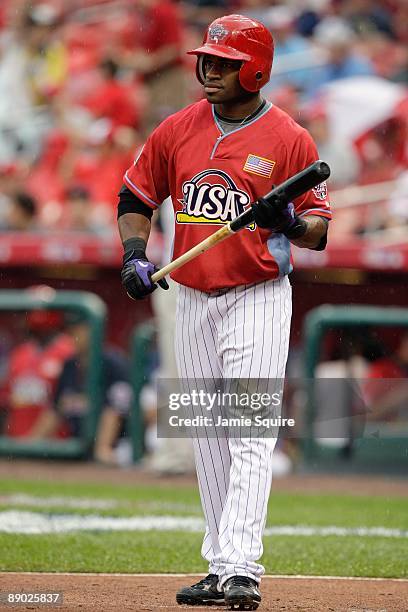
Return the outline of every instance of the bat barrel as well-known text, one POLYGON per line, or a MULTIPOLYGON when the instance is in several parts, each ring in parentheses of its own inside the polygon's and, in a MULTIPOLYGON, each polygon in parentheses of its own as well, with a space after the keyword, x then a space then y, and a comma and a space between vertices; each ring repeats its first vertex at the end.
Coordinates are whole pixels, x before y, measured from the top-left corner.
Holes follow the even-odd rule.
MULTIPOLYGON (((262 198, 268 201, 273 205, 277 198, 290 202, 319 184, 325 180, 330 176, 330 169, 327 163, 321 160, 318 160, 306 168, 275 188, 262 198)), ((238 231, 253 222, 254 218, 252 208, 249 208, 230 223, 231 230, 234 232, 238 231)))
POLYGON ((284 197, 288 202, 298 197, 307 191, 318 185, 330 176, 330 169, 327 163, 321 160, 319 160, 314 163, 280 185, 264 197, 267 201, 269 198, 280 197, 284 197))

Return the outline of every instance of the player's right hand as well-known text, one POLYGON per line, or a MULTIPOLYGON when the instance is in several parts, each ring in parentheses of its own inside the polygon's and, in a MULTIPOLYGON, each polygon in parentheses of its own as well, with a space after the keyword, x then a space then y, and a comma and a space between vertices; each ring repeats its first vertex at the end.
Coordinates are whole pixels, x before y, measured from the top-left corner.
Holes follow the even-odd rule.
POLYGON ((263 198, 259 198, 252 206, 255 222, 258 227, 271 230, 272 232, 284 234, 288 239, 294 239, 302 237, 305 233, 307 228, 306 222, 296 215, 294 204, 291 202, 281 201, 277 198, 275 202, 271 202, 263 198))
MULTIPOLYGON (((135 300, 143 299, 157 288, 157 284, 153 283, 151 279, 152 274, 159 269, 147 259, 143 248, 139 249, 132 248, 125 251, 123 258, 123 265, 121 273, 122 283, 126 290, 129 297, 135 300)), ((164 278, 158 281, 159 286, 166 290, 170 288, 167 282, 164 278)))
POLYGON ((281 202, 277 199, 275 204, 269 202, 263 198, 259 198, 257 202, 252 205, 254 215, 254 219, 258 227, 270 229, 275 232, 282 232, 282 233, 292 225, 295 219, 294 205, 290 202, 281 202))

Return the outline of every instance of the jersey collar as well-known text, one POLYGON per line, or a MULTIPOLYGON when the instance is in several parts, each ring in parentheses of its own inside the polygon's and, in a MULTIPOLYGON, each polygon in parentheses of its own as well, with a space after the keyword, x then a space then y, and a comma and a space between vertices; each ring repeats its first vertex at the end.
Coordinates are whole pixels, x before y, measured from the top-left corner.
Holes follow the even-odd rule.
POLYGON ((255 117, 251 118, 251 116, 242 124, 238 124, 236 128, 228 132, 224 132, 220 123, 219 118, 215 110, 215 106, 211 104, 211 108, 214 121, 220 133, 224 136, 228 136, 253 124, 260 119, 272 108, 273 104, 269 101, 265 100, 265 104, 256 113, 255 117))

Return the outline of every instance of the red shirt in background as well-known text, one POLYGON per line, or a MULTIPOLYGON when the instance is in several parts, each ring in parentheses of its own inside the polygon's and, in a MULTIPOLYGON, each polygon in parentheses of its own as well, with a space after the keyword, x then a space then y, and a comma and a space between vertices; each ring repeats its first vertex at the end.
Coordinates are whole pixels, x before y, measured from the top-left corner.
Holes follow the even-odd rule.
POLYGON ((49 134, 44 144, 42 154, 37 162, 31 169, 26 182, 27 190, 39 201, 40 205, 50 202, 60 202, 64 200, 66 187, 60 169, 62 161, 69 147, 69 137, 63 132, 59 130, 55 130, 49 134))
POLYGON ((74 353, 74 346, 71 338, 64 334, 59 334, 45 347, 41 347, 35 340, 29 340, 18 346, 12 352, 10 358, 7 393, 9 410, 5 426, 5 434, 12 437, 20 437, 28 435, 42 412, 51 407, 57 381, 62 369, 65 360, 74 353))
MULTIPOLYGON (((364 396, 369 410, 375 402, 385 400, 390 393, 401 388, 403 394, 406 387, 408 372, 408 368, 399 363, 391 357, 386 357, 373 362, 366 373, 366 379, 364 387, 364 396), (396 382, 390 382, 391 379, 396 382)), ((392 416, 388 414, 387 420, 392 416)))
POLYGON ((85 101, 84 105, 88 108, 95 117, 105 117, 111 120, 113 127, 122 126, 129 126, 138 129, 140 122, 140 112, 137 93, 137 87, 133 84, 123 83, 115 79, 111 79, 101 83, 85 101))
POLYGON ((163 0, 148 9, 144 15, 142 26, 142 44, 145 50, 149 52, 153 52, 167 45, 177 45, 180 49, 180 57, 178 62, 182 62, 181 56, 183 36, 183 25, 180 10, 176 4, 163 0))
POLYGON ((133 158, 133 152, 128 152, 113 150, 107 154, 99 153, 91 154, 84 153, 78 156, 73 173, 72 182, 83 186, 89 191, 91 198, 92 204, 105 204, 113 208, 116 207, 118 190, 118 185, 120 186, 124 172, 133 158))

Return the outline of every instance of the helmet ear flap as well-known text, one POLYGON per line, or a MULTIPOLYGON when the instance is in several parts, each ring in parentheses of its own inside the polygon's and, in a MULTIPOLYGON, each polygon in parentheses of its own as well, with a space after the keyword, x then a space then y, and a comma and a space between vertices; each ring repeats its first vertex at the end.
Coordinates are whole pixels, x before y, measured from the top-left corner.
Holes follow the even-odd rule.
POLYGON ((270 46, 260 41, 253 39, 245 39, 245 45, 246 51, 252 58, 248 61, 243 63, 240 73, 240 80, 242 87, 248 91, 255 92, 260 90, 269 80, 273 58, 273 41, 270 46))
POLYGON ((204 84, 205 79, 204 66, 204 55, 198 55, 196 65, 196 75, 198 79, 201 84, 204 84))

